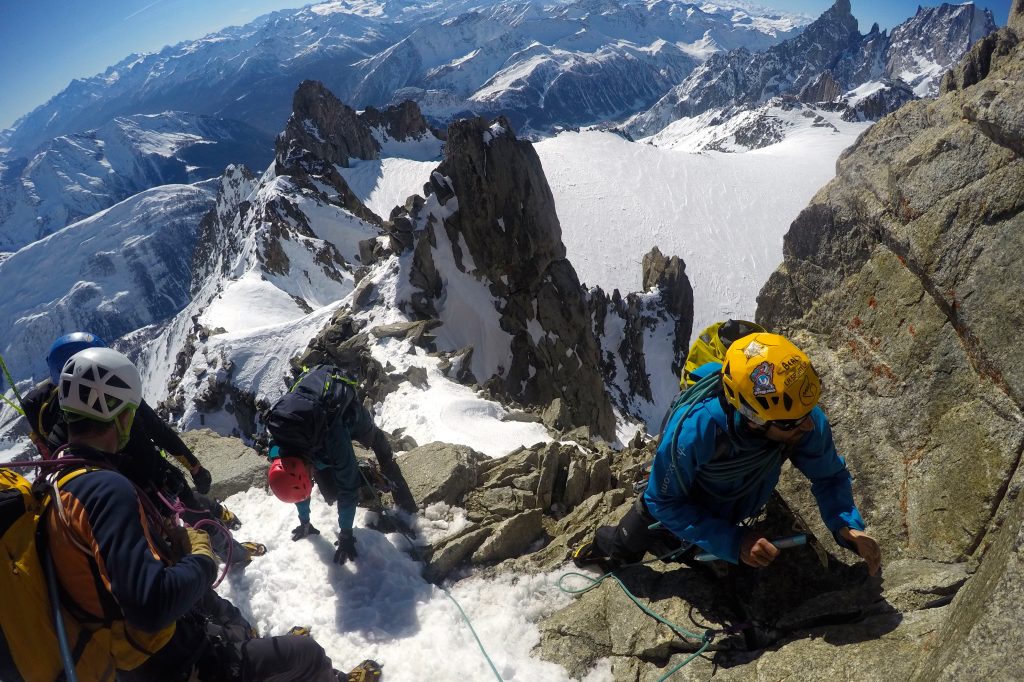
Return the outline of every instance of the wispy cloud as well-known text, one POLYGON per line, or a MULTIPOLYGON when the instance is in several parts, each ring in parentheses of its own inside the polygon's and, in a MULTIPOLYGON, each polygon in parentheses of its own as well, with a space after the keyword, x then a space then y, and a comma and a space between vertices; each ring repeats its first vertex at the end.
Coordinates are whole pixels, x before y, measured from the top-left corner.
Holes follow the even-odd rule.
POLYGON ((122 21, 127 21, 152 8, 155 6, 160 4, 166 0, 155 0, 155 1, 136 11, 132 13, 125 17, 122 21))

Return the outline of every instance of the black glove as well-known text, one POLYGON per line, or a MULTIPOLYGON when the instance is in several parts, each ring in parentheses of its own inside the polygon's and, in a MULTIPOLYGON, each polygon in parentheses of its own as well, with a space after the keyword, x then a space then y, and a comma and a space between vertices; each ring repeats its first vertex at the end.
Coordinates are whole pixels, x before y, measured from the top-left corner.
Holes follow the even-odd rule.
POLYGON ((191 474, 196 490, 201 494, 207 494, 211 488, 212 478, 210 472, 201 465, 199 465, 198 469, 194 470, 191 474))
POLYGON ((306 537, 310 535, 320 535, 320 531, 314 527, 309 521, 303 522, 298 526, 292 530, 292 540, 295 541, 306 537))
POLYGON ((343 565, 349 560, 355 560, 358 555, 355 546, 356 542, 351 530, 347 531, 339 531, 338 535, 338 539, 335 544, 338 548, 334 556, 333 562, 339 565, 343 565))

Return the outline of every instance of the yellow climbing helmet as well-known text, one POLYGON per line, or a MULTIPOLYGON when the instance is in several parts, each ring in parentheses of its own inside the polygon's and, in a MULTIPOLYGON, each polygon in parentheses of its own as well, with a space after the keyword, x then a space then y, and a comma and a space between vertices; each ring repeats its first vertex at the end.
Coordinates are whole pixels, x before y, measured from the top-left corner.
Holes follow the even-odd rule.
POLYGON ((690 378, 690 374, 696 369, 709 362, 715 362, 724 363, 726 352, 729 347, 735 340, 756 332, 766 332, 764 328, 751 321, 730 319, 723 321, 717 322, 704 329, 690 347, 685 363, 680 382, 680 388, 685 389, 697 382, 690 378))
POLYGON ((766 332, 752 334, 739 339, 727 349, 722 370, 723 389, 728 402, 747 418, 759 425, 770 421, 801 419, 811 411, 819 400, 821 389, 820 380, 807 355, 783 336, 766 332))

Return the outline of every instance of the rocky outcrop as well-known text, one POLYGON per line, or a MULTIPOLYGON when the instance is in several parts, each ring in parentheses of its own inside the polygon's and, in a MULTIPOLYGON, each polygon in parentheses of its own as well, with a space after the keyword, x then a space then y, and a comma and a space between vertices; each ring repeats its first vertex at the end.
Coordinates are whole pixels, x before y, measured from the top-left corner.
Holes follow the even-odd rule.
POLYGON ((822 102, 832 102, 842 95, 842 88, 832 75, 831 72, 824 72, 816 78, 808 83, 799 91, 798 98, 800 102, 811 104, 822 102))
POLYGON ((332 164, 348 167, 350 158, 366 160, 379 158, 379 146, 373 137, 368 125, 357 114, 354 110, 341 102, 319 81, 306 80, 300 84, 293 97, 293 111, 282 134, 278 138, 276 146, 279 163, 287 166, 292 157, 309 153, 317 158, 332 164))
POLYGON ((397 105, 389 107, 382 111, 371 106, 366 108, 358 117, 372 130, 376 129, 391 139, 398 140, 416 139, 428 135, 438 136, 439 132, 430 127, 424 118, 418 105, 409 99, 397 105))
POLYGON ((655 412, 664 410, 664 401, 668 396, 655 395, 650 379, 658 373, 679 377, 687 354, 693 316, 693 291, 685 272, 685 264, 677 257, 666 258, 656 247, 643 258, 642 292, 628 294, 624 299, 616 289, 610 297, 598 288, 591 289, 588 301, 595 334, 601 345, 601 367, 616 404, 627 414, 647 417, 652 408, 655 412), (655 354, 647 355, 646 340, 655 339, 659 342, 671 338, 670 366, 660 367, 648 366, 651 361, 662 358, 655 354))
POLYGON ((492 460, 465 447, 441 443, 427 444, 401 455, 396 460, 418 504, 423 507, 439 502, 463 508, 468 520, 457 532, 433 541, 426 551, 429 557, 427 573, 433 581, 442 579, 461 565, 491 566, 510 559, 512 563, 495 570, 536 570, 538 566, 558 564, 563 558, 569 542, 582 538, 580 520, 593 522, 595 509, 603 508, 606 512, 622 503, 624 492, 607 492, 630 484, 638 476, 643 456, 615 457, 609 449, 577 434, 573 442, 540 444, 514 452, 502 459, 492 460), (518 560, 539 540, 545 546, 540 557, 518 560), (602 506, 601 501, 610 494, 614 504, 602 506))
MULTIPOLYGON (((934 101, 914 102, 876 124, 839 160, 836 179, 820 191, 792 226, 784 241, 784 263, 760 292, 757 321, 791 335, 810 354, 823 377, 825 409, 833 419, 838 446, 847 455, 861 507, 889 562, 937 562, 975 572, 948 608, 933 649, 942 655, 919 658, 915 680, 1000 676, 1021 669, 1017 655, 1020 616, 1018 551, 1023 525, 1019 499, 1024 476, 1024 370, 1011 349, 1014 330, 1023 329, 1024 263, 1024 158, 1024 46, 1011 28, 980 41, 943 84, 944 95, 934 101), (996 630, 1004 634, 998 646, 990 646, 996 630)), ((812 502, 791 477, 782 484, 809 519, 812 502)), ((1022 7, 1010 19, 1020 24, 1022 7)))
POLYGON ((247 490, 254 487, 261 488, 265 486, 268 466, 267 460, 236 438, 221 436, 208 429, 200 429, 181 433, 182 439, 212 475, 212 483, 209 495, 222 500, 233 494, 247 490))
POLYGON ((415 290, 407 303, 408 312, 419 318, 442 321, 434 333, 442 341, 441 350, 453 351, 473 347, 469 370, 475 380, 496 395, 527 405, 546 407, 558 399, 563 408, 567 427, 585 426, 610 439, 615 429, 609 397, 603 385, 598 348, 590 323, 583 290, 565 252, 553 199, 538 158, 530 143, 518 141, 504 119, 489 123, 482 119, 460 121, 449 127, 445 158, 425 187, 426 198, 412 198, 392 215, 385 227, 395 250, 414 250, 408 277, 415 290))

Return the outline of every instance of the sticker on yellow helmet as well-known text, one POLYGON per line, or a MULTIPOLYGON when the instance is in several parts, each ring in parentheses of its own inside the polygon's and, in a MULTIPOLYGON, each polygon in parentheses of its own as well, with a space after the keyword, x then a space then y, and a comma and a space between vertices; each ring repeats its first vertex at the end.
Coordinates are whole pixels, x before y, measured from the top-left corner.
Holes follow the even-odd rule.
POLYGON ((764 361, 755 367, 750 376, 753 383, 753 391, 755 396, 762 396, 776 393, 777 389, 773 381, 774 373, 774 367, 771 363, 764 361))

